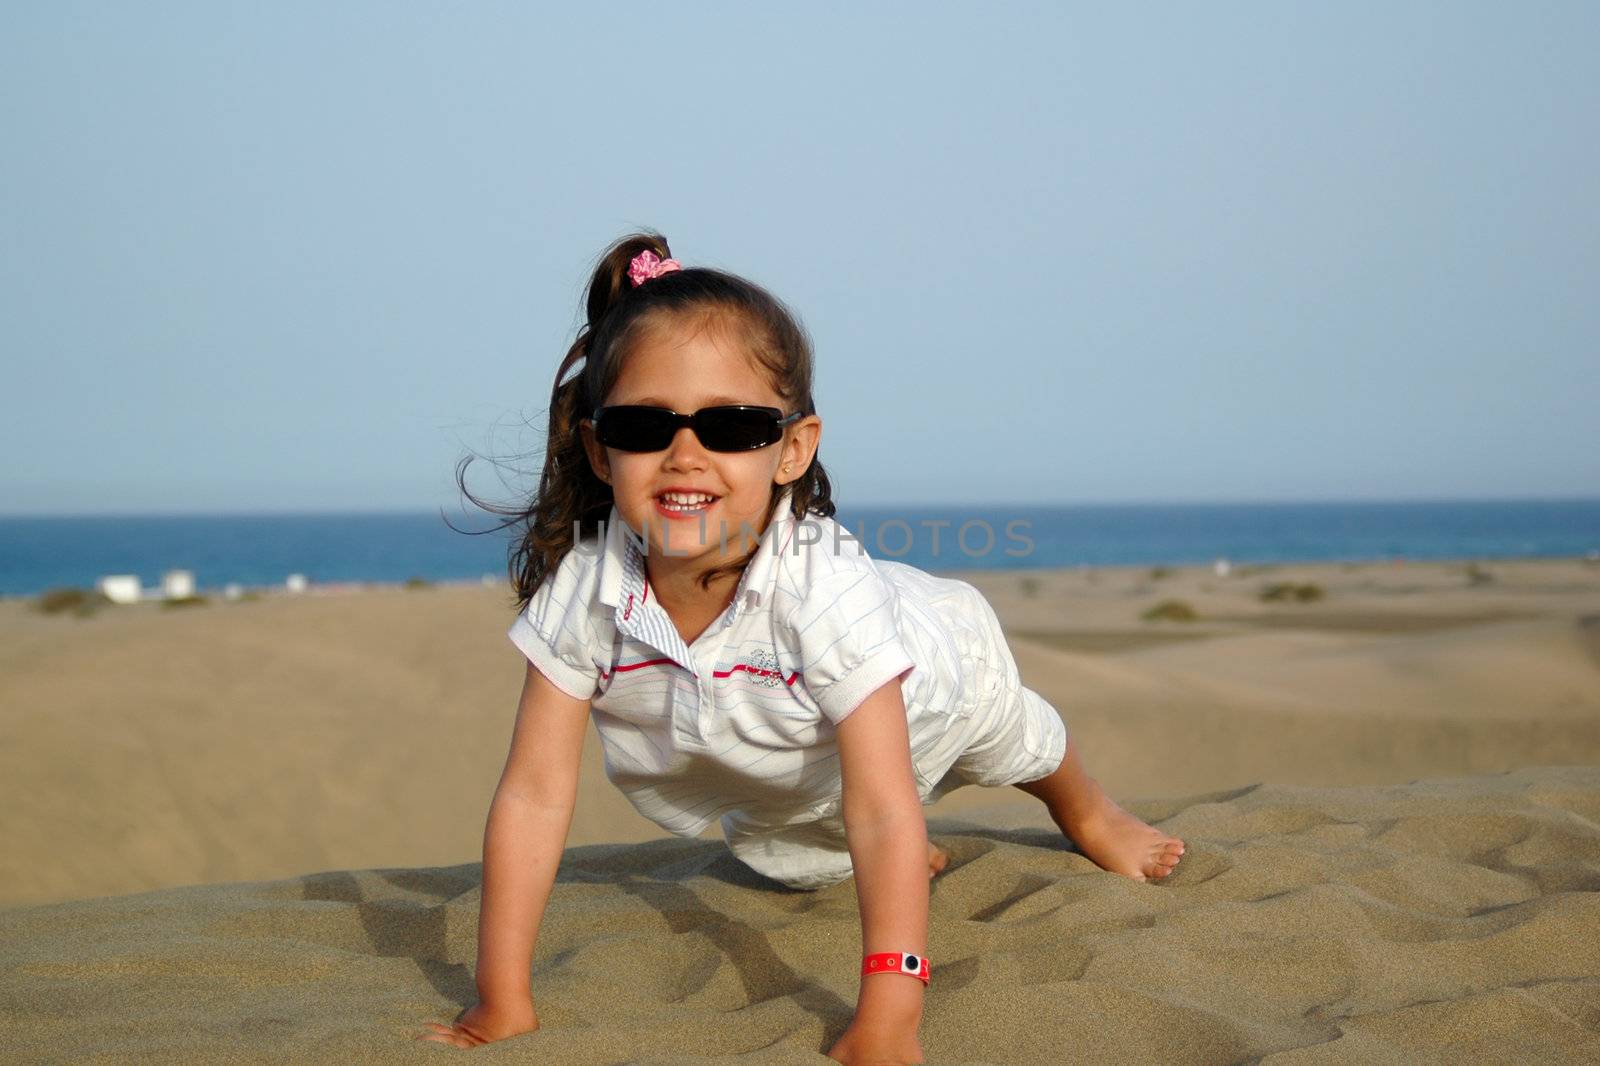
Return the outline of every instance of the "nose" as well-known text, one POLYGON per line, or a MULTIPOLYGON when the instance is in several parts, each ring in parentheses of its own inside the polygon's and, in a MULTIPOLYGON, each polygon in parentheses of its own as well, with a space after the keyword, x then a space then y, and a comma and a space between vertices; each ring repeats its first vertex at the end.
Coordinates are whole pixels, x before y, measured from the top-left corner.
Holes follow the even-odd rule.
POLYGON ((665 464, 670 469, 695 469, 702 468, 707 464, 706 451, 691 427, 682 425, 673 438, 666 453, 665 464))

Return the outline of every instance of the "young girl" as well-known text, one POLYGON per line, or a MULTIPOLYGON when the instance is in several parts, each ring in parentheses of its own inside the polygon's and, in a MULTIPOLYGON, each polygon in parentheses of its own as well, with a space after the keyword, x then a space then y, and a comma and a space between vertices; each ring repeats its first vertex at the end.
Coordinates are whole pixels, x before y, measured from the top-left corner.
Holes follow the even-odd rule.
POLYGON ((947 860, 928 840, 922 807, 962 784, 1015 785, 1042 800, 1062 832, 1100 867, 1142 881, 1168 875, 1185 846, 1122 810, 1084 770, 1057 711, 1023 684, 992 609, 972 585, 873 558, 835 521, 829 479, 816 456, 822 427, 812 399, 812 355, 806 334, 782 303, 757 285, 718 270, 680 266, 658 233, 621 239, 605 253, 587 291, 588 322, 555 375, 544 473, 511 566, 523 608, 508 635, 529 661, 511 747, 486 826, 475 1004, 450 1025, 434 1023, 418 1037, 468 1047, 539 1028, 529 984, 534 946, 575 807, 581 746, 591 714, 604 749, 606 774, 642 814, 677 835, 696 836, 716 818, 732 852, 749 867, 786 886, 813 890, 855 876, 864 952, 856 1015, 827 1055, 841 1062, 922 1062, 917 1032, 928 973, 928 882, 947 860))

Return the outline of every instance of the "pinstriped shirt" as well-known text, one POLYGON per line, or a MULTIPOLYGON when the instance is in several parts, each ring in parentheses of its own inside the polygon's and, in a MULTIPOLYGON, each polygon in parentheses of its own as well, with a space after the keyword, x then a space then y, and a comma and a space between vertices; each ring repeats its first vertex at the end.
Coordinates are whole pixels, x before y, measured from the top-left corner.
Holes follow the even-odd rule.
POLYGON ((835 727, 869 694, 892 679, 901 678, 918 786, 925 799, 955 758, 945 716, 991 693, 972 661, 990 653, 994 633, 979 631, 994 618, 971 585, 869 557, 852 534, 832 518, 792 515, 792 491, 784 492, 726 611, 687 645, 649 584, 642 542, 613 507, 604 526, 571 549, 511 625, 507 636, 553 684, 576 698, 589 700, 609 777, 640 813, 676 835, 695 836, 721 815, 729 832, 796 825, 837 812, 842 795, 835 727))

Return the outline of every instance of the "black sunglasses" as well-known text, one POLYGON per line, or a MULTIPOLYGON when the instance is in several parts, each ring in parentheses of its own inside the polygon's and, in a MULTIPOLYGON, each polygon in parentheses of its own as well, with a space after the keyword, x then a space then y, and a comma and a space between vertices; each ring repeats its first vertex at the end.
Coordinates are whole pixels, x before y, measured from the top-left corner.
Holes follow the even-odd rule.
POLYGON ((691 414, 681 414, 664 407, 640 405, 616 405, 597 408, 592 415, 597 438, 605 446, 628 452, 652 452, 666 450, 680 427, 689 426, 706 449, 718 452, 740 452, 766 447, 781 440, 784 426, 802 417, 799 411, 784 417, 779 409, 765 406, 736 405, 705 407, 691 414))

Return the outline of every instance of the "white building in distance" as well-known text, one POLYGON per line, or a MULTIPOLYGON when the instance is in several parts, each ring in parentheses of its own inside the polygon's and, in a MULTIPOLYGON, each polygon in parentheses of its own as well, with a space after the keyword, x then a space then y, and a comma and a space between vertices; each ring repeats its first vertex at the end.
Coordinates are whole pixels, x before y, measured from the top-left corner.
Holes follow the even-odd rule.
POLYGON ((171 570, 164 573, 161 580, 161 590, 163 598, 170 600, 192 598, 195 594, 195 584, 193 572, 186 570, 171 570))
POLYGON ((97 590, 113 603, 122 604, 138 603, 141 598, 141 584, 137 575, 109 575, 100 577, 96 584, 97 590))

